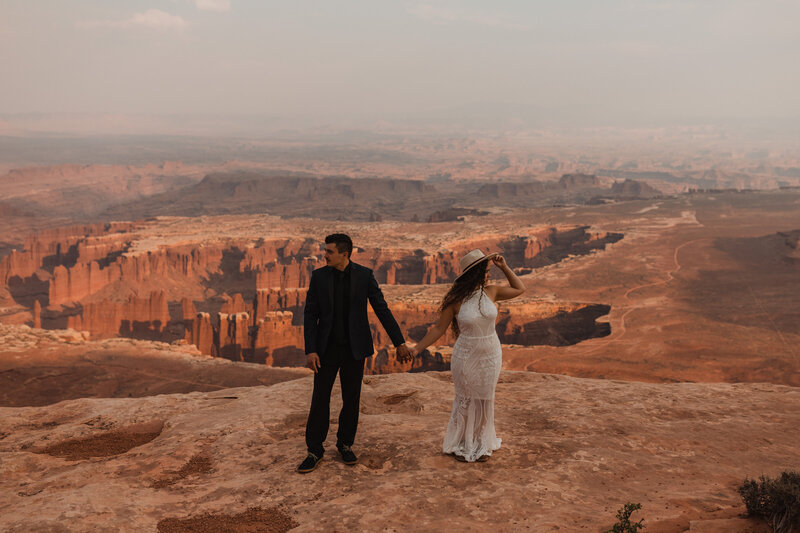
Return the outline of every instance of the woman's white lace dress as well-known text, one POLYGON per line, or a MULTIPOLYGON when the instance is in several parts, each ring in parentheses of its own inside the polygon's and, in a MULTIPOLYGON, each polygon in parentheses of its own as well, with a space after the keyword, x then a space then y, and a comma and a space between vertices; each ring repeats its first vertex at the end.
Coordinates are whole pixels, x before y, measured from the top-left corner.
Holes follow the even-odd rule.
POLYGON ((443 451, 461 456, 470 463, 485 455, 489 455, 500 447, 501 439, 497 438, 494 425, 494 394, 500 371, 502 355, 500 342, 496 333, 495 324, 497 313, 497 307, 481 289, 464 299, 457 316, 460 333, 454 345, 451 358, 451 368, 455 391, 452 413, 447 428, 443 445, 443 451))

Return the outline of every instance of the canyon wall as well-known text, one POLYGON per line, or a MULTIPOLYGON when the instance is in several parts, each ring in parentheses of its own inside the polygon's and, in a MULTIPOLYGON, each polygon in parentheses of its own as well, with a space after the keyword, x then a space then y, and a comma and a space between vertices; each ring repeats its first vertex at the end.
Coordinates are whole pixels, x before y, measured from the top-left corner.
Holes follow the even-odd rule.
POLYGON ((147 297, 131 297, 125 302, 102 301, 83 304, 80 313, 67 317, 67 327, 81 331, 88 331, 94 336, 117 336, 159 340, 164 339, 170 320, 167 298, 164 291, 154 291, 147 297))
MULTIPOLYGON (((193 343, 203 353, 230 359, 280 366, 304 365, 302 314, 311 272, 324 264, 322 247, 315 239, 289 238, 251 241, 230 239, 166 245, 143 244, 137 235, 135 223, 113 223, 60 228, 35 234, 27 240, 26 247, 0 259, 0 278, 15 304, 29 309, 32 324, 50 328, 68 327, 89 332, 95 338, 118 336, 193 343)), ((518 235, 486 235, 452 242, 433 253, 405 248, 369 247, 358 249, 356 261, 372 268, 380 284, 427 284, 448 283, 459 273, 458 259, 474 248, 505 254, 509 266, 522 272, 561 260, 568 255, 585 254, 621 239, 621 234, 588 232, 588 226, 565 228, 546 227, 518 235)), ((605 333, 593 320, 607 311, 537 305, 510 313, 501 309, 498 331, 504 343, 565 345, 605 333)), ((435 305, 420 305, 400 301, 390 303, 394 315, 409 339, 419 341, 439 316, 435 305)), ((418 367, 399 365, 384 329, 370 309, 368 317, 379 354, 370 361, 369 372, 401 368, 412 371, 418 367)), ((413 364, 429 370, 449 365, 441 356, 430 355, 413 364)), ((449 330, 440 343, 452 344, 455 340, 449 330)))
MULTIPOLYGON (((131 251, 133 235, 128 233, 133 225, 96 225, 37 234, 28 240, 25 250, 13 252, 0 260, 0 279, 5 287, 17 287, 33 282, 32 278, 39 270, 38 282, 47 284, 45 306, 66 305, 96 294, 109 285, 119 282, 134 291, 145 294, 155 278, 189 281, 202 289, 213 288, 223 292, 241 292, 251 298, 258 289, 297 289, 308 286, 311 272, 324 264, 321 245, 299 239, 279 239, 257 242, 214 242, 191 245, 162 246, 144 251, 131 251)), ((531 268, 555 262, 566 256, 585 253, 621 239, 621 234, 587 232, 587 227, 572 228, 548 228, 518 236, 494 235, 451 243, 446 249, 431 253, 418 250, 383 248, 365 248, 358 252, 357 261, 373 269, 379 284, 432 284, 452 281, 459 272, 458 259, 474 248, 503 253, 512 268, 531 268)), ((164 286, 170 300, 179 301, 185 284, 177 282, 174 290, 164 286)))
POLYGON ((611 194, 622 198, 647 198, 660 196, 664 194, 659 190, 645 182, 628 179, 623 180, 625 181, 612 183, 611 194))
POLYGON ((85 260, 93 260, 88 256, 97 252, 90 251, 92 238, 96 236, 117 239, 119 235, 129 231, 134 227, 134 223, 102 223, 86 225, 56 228, 38 232, 26 239, 24 250, 14 250, 8 255, 0 259, 0 282, 5 286, 9 285, 13 278, 24 280, 40 269, 51 269, 60 265, 74 266, 79 261, 79 254, 81 250, 86 254, 85 260))
POLYGON ((181 189, 150 196, 145 201, 135 200, 112 208, 118 216, 133 219, 162 215, 195 216, 202 214, 235 214, 268 212, 281 216, 307 216, 336 219, 342 214, 343 206, 348 206, 348 217, 360 212, 363 221, 367 213, 381 211, 400 212, 405 203, 421 202, 426 206, 439 200, 434 186, 422 180, 366 177, 354 179, 343 176, 328 176, 320 177, 306 173, 287 172, 239 171, 209 173, 201 181, 181 189))
MULTIPOLYGON (((302 307, 297 315, 290 311, 271 311, 257 312, 257 303, 246 303, 237 293, 228 304, 227 310, 239 309, 232 313, 219 313, 213 318, 207 313, 200 313, 185 321, 185 341, 195 344, 201 352, 234 360, 261 363, 273 366, 301 366, 305 364, 302 317, 302 307)), ((609 324, 595 321, 610 312, 610 307, 602 305, 538 303, 500 305, 497 330, 501 342, 505 344, 566 346, 591 338, 605 336, 610 333, 609 324)), ((368 317, 377 354, 367 362, 367 373, 381 373, 401 371, 444 370, 449 369, 449 355, 440 352, 424 354, 412 363, 398 363, 391 341, 377 317, 370 307, 368 317)), ((400 301, 389 304, 392 312, 407 340, 413 343, 418 342, 439 319, 438 306, 430 304, 411 304, 400 301)), ((452 345, 456 339, 453 330, 449 328, 436 345, 452 345)))
POLYGON ((565 191, 573 191, 585 189, 599 189, 604 186, 595 175, 579 174, 564 174, 557 182, 547 181, 507 182, 486 183, 479 188, 478 196, 504 199, 522 197, 540 196, 548 192, 565 191))

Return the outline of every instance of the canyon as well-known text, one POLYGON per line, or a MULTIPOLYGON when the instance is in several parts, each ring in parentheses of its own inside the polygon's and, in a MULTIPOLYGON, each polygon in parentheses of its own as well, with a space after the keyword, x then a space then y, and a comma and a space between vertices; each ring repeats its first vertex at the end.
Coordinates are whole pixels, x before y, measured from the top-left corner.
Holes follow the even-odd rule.
MULTIPOLYGON (((793 346, 800 320, 796 311, 797 240, 796 190, 769 192, 716 191, 607 203, 541 208, 506 208, 498 213, 466 214, 441 222, 349 221, 247 214, 186 217, 162 216, 137 221, 88 224, 44 230, 29 236, 25 244, 0 259, 0 322, 87 332, 94 339, 125 337, 195 345, 201 353, 236 361, 287 367, 304 365, 302 315, 309 274, 321 265, 323 235, 339 231, 348 232, 355 240, 354 260, 372 268, 407 339, 414 343, 435 322, 439 302, 458 269, 458 257, 474 248, 502 252, 530 290, 521 298, 499 304, 498 334, 504 346, 504 368, 560 373, 583 377, 666 381, 763 381, 793 385, 800 384, 800 373, 793 346)), ((453 337, 449 333, 413 364, 400 364, 382 327, 370 312, 376 355, 367 362, 367 373, 447 370, 453 337)))
MULTIPOLYGON (((701 141, 694 131, 690 149, 671 141, 644 156, 635 145, 567 147, 554 136, 437 139, 387 136, 377 140, 353 132, 351 140, 292 141, 113 140, 102 164, 59 164, 79 141, 40 140, 51 167, 11 163, 0 166, 0 488, 0 529, 14 531, 161 529, 202 522, 311 531, 341 523, 354 530, 390 530, 413 516, 415 529, 435 531, 451 528, 606 530, 625 501, 640 501, 647 530, 657 533, 766 531, 748 517, 735 489, 747 476, 774 475, 795 465, 798 436, 796 387, 800 386, 799 182, 795 152, 777 147, 763 154, 701 141), (528 288, 522 297, 498 303, 497 329, 504 354, 494 413, 502 447, 488 462, 461 469, 439 451, 452 400, 452 331, 412 362, 401 363, 375 315, 368 313, 376 352, 366 362, 356 466, 349 469, 327 454, 316 478, 301 478, 292 471, 304 452, 303 435, 312 377, 305 363, 302 318, 309 275, 322 264, 322 238, 337 231, 353 236, 355 261, 372 269, 408 343, 417 342, 432 325, 462 255, 473 248, 501 252, 528 288), (474 496, 485 503, 466 512, 454 493, 474 496), (158 164, 147 154, 168 153, 158 164)), ((338 385, 331 400, 334 413, 340 402, 338 385)), ((493 269, 491 283, 505 283, 493 269)))
MULTIPOLYGON (((0 2, 0 275, 0 533, 450 533, 602 533, 642 529, 647 533, 768 533, 777 528, 753 512, 752 482, 800 477, 800 101, 797 97, 800 2, 627 0, 612 2, 277 2, 201 0, 42 2, 0 2), (363 306, 363 333, 374 343, 359 380, 354 462, 337 450, 343 382, 334 375, 322 461, 313 472, 297 472, 307 455, 306 428, 321 376, 306 365, 306 311, 314 298, 339 310, 347 291, 309 292, 327 274, 325 237, 336 232, 352 237, 352 261, 370 270, 395 320, 412 350, 441 319, 441 304, 463 271, 459 261, 473 250, 499 253, 516 276, 487 262, 487 284, 492 288, 477 301, 480 312, 497 307, 493 327, 459 339, 452 327, 407 362, 370 306, 363 306), (471 464, 443 451, 443 440, 466 406, 480 414, 463 425, 472 434, 496 433, 498 447, 471 464), (480 347, 499 344, 499 362, 489 365, 480 347), (456 346, 476 347, 462 362, 456 346), (473 381, 497 377, 491 391, 473 381), (624 508, 636 507, 626 528, 624 508)), ((762 498, 763 507, 800 507, 800 486, 784 486, 785 495, 762 498)), ((316 339, 324 374, 338 369, 322 339, 316 339)), ((800 510, 789 525, 800 533, 800 510)))
MULTIPOLYGON (((280 366, 304 365, 302 314, 310 272, 322 265, 323 247, 312 235, 278 238, 210 238, 155 245, 150 239, 174 219, 159 221, 85 225, 38 232, 28 239, 23 250, 14 251, 0 260, 0 280, 3 284, 6 309, 17 310, 2 317, 7 323, 22 322, 51 329, 69 328, 90 333, 94 339, 118 336, 194 344, 202 353, 234 360, 280 366)), ((367 240, 359 243, 356 259, 372 269, 379 283, 386 285, 436 285, 450 282, 458 272, 458 259, 474 247, 504 253, 510 266, 523 273, 574 256, 595 252, 624 238, 620 233, 590 232, 588 227, 530 227, 521 235, 490 234, 451 240, 427 254, 422 248, 394 247, 367 240)), ((526 304, 502 310, 499 333, 503 342, 515 344, 568 344, 609 333, 607 325, 595 325, 595 319, 608 313, 609 307, 596 304, 526 304)), ((391 344, 372 312, 369 317, 379 352, 368 372, 448 369, 448 359, 440 352, 416 361, 413 367, 398 364, 390 350, 391 344)), ((438 317, 435 302, 399 303, 391 305, 397 321, 413 340, 419 340, 438 317)), ((276 234, 287 224, 271 219, 276 234)))

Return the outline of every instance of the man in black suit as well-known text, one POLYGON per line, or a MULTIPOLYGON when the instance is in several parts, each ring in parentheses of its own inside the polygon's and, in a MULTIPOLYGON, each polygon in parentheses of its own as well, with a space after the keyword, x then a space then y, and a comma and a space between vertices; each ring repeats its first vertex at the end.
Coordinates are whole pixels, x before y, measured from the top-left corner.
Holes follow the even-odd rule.
POLYGON ((357 458, 351 449, 357 429, 360 396, 365 360, 375 352, 367 316, 367 300, 397 349, 398 360, 405 361, 411 359, 411 353, 374 277, 372 270, 350 261, 353 246, 350 237, 344 234, 332 234, 325 238, 325 252, 326 266, 315 270, 309 283, 304 312, 304 335, 307 364, 315 373, 313 393, 306 429, 307 458, 297 467, 298 472, 305 473, 314 470, 324 453, 323 443, 328 433, 330 410, 330 396, 337 373, 340 377, 343 404, 339 417, 336 445, 344 464, 356 464, 357 458))

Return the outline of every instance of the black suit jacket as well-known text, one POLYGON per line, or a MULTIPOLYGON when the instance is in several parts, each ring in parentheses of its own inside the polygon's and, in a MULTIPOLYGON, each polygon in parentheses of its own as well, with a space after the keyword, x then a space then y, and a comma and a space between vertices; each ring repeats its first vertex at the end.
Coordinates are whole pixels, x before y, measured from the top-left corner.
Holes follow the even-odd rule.
MULTIPOLYGON (((374 347, 367 314, 367 300, 395 346, 405 343, 402 333, 385 300, 371 269, 351 262, 349 307, 349 339, 354 358, 363 359, 374 354, 374 347)), ((333 267, 326 266, 313 271, 307 293, 304 311, 304 337, 306 354, 316 353, 322 358, 327 348, 328 340, 334 323, 333 314, 334 292, 333 267)))

